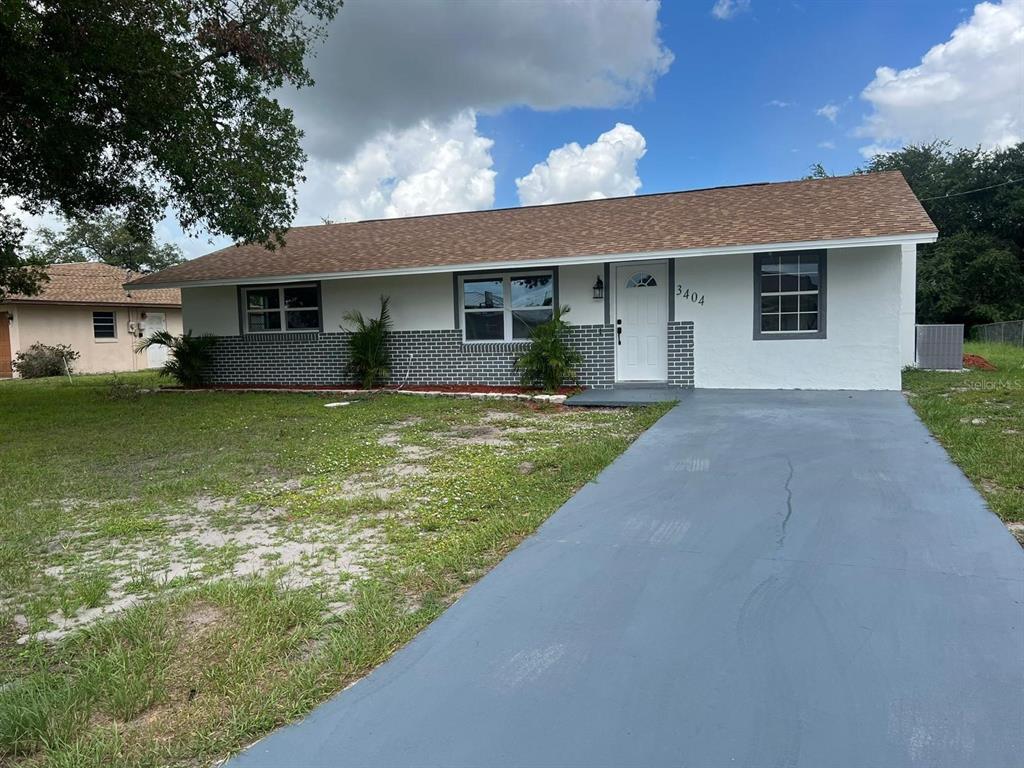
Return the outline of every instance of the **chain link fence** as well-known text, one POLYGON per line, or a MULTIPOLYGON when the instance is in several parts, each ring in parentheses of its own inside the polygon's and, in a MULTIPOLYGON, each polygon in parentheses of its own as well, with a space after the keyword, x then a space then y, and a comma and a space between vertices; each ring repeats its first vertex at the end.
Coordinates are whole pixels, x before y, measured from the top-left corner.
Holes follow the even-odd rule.
POLYGON ((1006 343, 1024 347, 1024 320, 1013 321, 985 324, 973 327, 973 336, 976 341, 994 343, 1006 343))

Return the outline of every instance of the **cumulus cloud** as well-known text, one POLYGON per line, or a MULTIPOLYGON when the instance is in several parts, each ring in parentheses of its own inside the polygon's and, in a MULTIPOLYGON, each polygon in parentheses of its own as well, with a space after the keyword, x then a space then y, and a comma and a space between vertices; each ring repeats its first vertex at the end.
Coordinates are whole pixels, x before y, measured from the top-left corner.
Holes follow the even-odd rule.
POLYGON ((816 115, 824 117, 831 122, 835 124, 840 110, 840 106, 830 103, 829 103, 816 110, 816 115))
POLYGON ((711 14, 716 18, 720 20, 728 20, 749 9, 750 5, 750 0, 716 0, 711 10, 711 14))
POLYGON ((489 208, 494 204, 494 174, 490 151, 494 141, 478 134, 475 112, 467 109, 446 122, 423 120, 411 127, 398 131, 385 131, 364 144, 350 161, 342 163, 321 162, 312 164, 307 170, 308 183, 300 191, 299 201, 303 223, 319 223, 320 217, 338 221, 350 221, 374 218, 388 218, 489 208))
POLYGON ((515 180, 521 205, 532 205, 633 195, 641 186, 636 167, 639 160, 646 152, 645 138, 631 125, 618 123, 614 128, 600 135, 595 142, 585 147, 573 142, 551 151, 545 161, 535 165, 527 175, 515 180))
POLYGON ((583 3, 526 3, 507 0, 467 3, 418 0, 407 2, 350 2, 338 15, 318 56, 309 64, 317 86, 283 94, 283 100, 296 111, 296 123, 306 131, 306 149, 315 157, 345 162, 369 139, 384 131, 399 131, 422 122, 441 123, 468 109, 491 114, 516 105, 547 111, 573 107, 604 108, 629 104, 649 93, 656 79, 668 70, 674 56, 659 39, 658 3, 593 0, 583 3))
POLYGON ((901 70, 883 66, 877 69, 874 79, 861 94, 874 108, 856 132, 869 140, 873 143, 861 150, 866 156, 910 142, 949 138, 957 145, 996 148, 1008 146, 1024 140, 1024 0, 1005 0, 1001 4, 984 2, 974 6, 972 17, 954 30, 949 40, 930 48, 917 66, 901 70))

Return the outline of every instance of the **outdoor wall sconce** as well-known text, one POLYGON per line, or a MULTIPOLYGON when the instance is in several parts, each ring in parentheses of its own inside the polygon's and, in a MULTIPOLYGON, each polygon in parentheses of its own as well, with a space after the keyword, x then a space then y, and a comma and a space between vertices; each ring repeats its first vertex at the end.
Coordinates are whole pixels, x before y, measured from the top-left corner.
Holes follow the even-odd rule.
POLYGON ((596 301, 604 298, 604 284, 600 276, 598 276, 593 286, 593 297, 596 301))

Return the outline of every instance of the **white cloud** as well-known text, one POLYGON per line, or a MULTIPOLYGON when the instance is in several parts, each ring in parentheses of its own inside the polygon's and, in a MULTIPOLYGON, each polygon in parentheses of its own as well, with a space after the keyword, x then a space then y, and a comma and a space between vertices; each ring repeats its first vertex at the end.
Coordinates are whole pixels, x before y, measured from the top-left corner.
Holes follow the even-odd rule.
POLYGON ((817 147, 824 149, 831 150, 835 149, 836 146, 834 142, 830 140, 826 140, 818 143, 817 147))
POLYGON ((646 152, 645 138, 631 125, 617 123, 614 128, 600 135, 595 142, 585 147, 573 142, 551 151, 545 161, 535 165, 527 175, 515 180, 521 205, 534 205, 568 201, 634 195, 641 186, 636 167, 639 160, 646 152))
POLYGON ((720 20, 727 20, 749 9, 750 5, 750 0, 716 0, 711 10, 711 14, 716 18, 720 20))
POLYGON ((878 155, 886 154, 892 152, 900 150, 899 144, 891 144, 887 145, 879 144, 870 144, 859 148, 859 152, 865 159, 869 160, 878 155))
POLYGON ((885 67, 878 68, 874 79, 860 95, 873 106, 873 111, 858 129, 857 134, 872 140, 872 145, 862 149, 862 153, 874 153, 883 147, 898 146, 902 143, 947 138, 962 146, 1004 147, 1024 140, 1024 0, 1005 0, 1000 4, 984 2, 975 6, 971 18, 956 28, 948 41, 932 47, 917 66, 902 70, 885 67))
POLYGON ((831 103, 829 103, 816 110, 816 115, 824 117, 833 123, 835 123, 839 114, 841 107, 831 103))
POLYGON ((771 100, 765 105, 778 108, 787 108, 793 105, 794 103, 776 99, 771 100))
POLYGON ((27 235, 30 239, 35 229, 42 227, 59 230, 63 229, 64 225, 59 217, 48 211, 38 214, 31 213, 24 208, 23 199, 16 196, 0 198, 0 213, 12 216, 26 229, 27 235))
MULTIPOLYGON (((303 144, 310 156, 305 172, 309 181, 298 190, 299 214, 295 224, 318 223, 323 216, 337 220, 483 208, 492 206, 495 192, 489 139, 476 134, 475 113, 493 114, 515 107, 543 110, 621 107, 650 95, 656 80, 669 69, 674 56, 660 39, 658 0, 525 3, 514 0, 456 3, 440 0, 409 0, 401 3, 355 0, 344 5, 309 65, 317 84, 311 88, 282 91, 278 98, 295 111, 295 123, 306 132, 303 144)), ((225 239, 189 238, 170 218, 157 226, 158 237, 179 244, 190 257, 221 246, 225 239)))
POLYGON ((478 134, 475 113, 468 109, 443 123, 425 120, 414 126, 398 131, 385 131, 364 144, 352 159, 346 163, 314 162, 307 170, 308 182, 300 191, 301 220, 307 223, 319 223, 320 217, 341 221, 408 216, 488 208, 494 204, 494 174, 490 151, 494 141, 478 134))
POLYGON ((620 2, 616 0, 589 0, 585 2, 526 3, 513 0, 462 3, 428 0, 381 2, 348 2, 330 27, 329 35, 310 67, 317 86, 283 94, 283 100, 295 109, 297 124, 306 131, 305 146, 312 156, 346 162, 365 142, 383 131, 400 131, 423 121, 442 122, 469 108, 488 115, 516 105, 547 111, 573 107, 604 108, 627 105, 650 93, 656 79, 667 71, 674 57, 659 38, 658 2, 620 2))

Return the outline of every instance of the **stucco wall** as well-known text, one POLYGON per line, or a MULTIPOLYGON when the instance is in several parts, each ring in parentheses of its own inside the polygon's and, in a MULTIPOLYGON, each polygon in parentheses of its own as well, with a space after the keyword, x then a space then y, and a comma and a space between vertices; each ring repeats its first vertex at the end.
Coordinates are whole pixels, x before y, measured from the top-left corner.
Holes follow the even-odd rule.
MULTIPOLYGON (((324 280, 321 284, 324 332, 336 332, 344 322, 343 315, 354 309, 375 317, 379 311, 379 296, 391 296, 390 308, 395 331, 450 330, 455 329, 452 273, 434 274, 373 278, 324 280)), ((236 286, 182 288, 184 326, 196 334, 207 333, 219 336, 234 336, 240 333, 236 286)), ((561 267, 559 271, 559 301, 572 307, 568 319, 575 325, 604 324, 604 303, 593 299, 593 285, 596 278, 603 273, 603 264, 561 267)))
POLYGON ((595 281, 600 276, 603 282, 604 264, 588 264, 582 265, 563 266, 559 268, 559 303, 570 306, 570 312, 567 317, 568 321, 574 324, 604 324, 604 301, 593 299, 593 288, 595 281))
POLYGON ((237 299, 237 288, 233 286, 216 286, 214 287, 184 288, 181 290, 183 319, 184 328, 191 331, 194 335, 209 334, 220 336, 233 336, 239 334, 239 309, 237 299))
POLYGON ((14 320, 10 327, 12 348, 14 354, 38 342, 48 345, 69 344, 81 355, 74 365, 75 372, 88 373, 140 370, 148 367, 147 354, 133 352, 137 339, 127 332, 128 321, 139 321, 142 312, 164 312, 168 331, 174 334, 182 333, 181 310, 164 308, 55 305, 39 305, 16 304, 4 307, 4 311, 13 312, 14 320), (112 340, 98 340, 93 337, 92 311, 114 311, 116 315, 117 338, 112 340))
MULTIPOLYGON (((436 274, 374 278, 324 280, 321 284, 323 327, 325 332, 340 332, 345 313, 355 310, 374 317, 379 314, 381 295, 391 296, 390 310, 395 330, 449 330, 455 328, 451 273, 436 274)), ((209 333, 218 336, 234 336, 239 334, 239 312, 236 285, 182 289, 182 297, 185 326, 195 334, 209 333)))
POLYGON ((321 283, 324 332, 337 332, 345 321, 342 315, 355 309, 370 317, 379 315, 381 295, 390 296, 390 311, 395 331, 418 330, 449 330, 454 328, 453 282, 451 273, 355 279, 326 280, 321 283))
POLYGON ((879 247, 829 250, 827 260, 827 338, 753 340, 753 258, 750 254, 676 259, 676 284, 706 297, 703 307, 676 296, 675 319, 694 321, 695 386, 709 388, 899 389, 901 374, 901 251, 899 246, 879 247))
POLYGON ((900 353, 902 366, 910 366, 916 363, 916 252, 917 245, 901 245, 900 305, 900 353))

